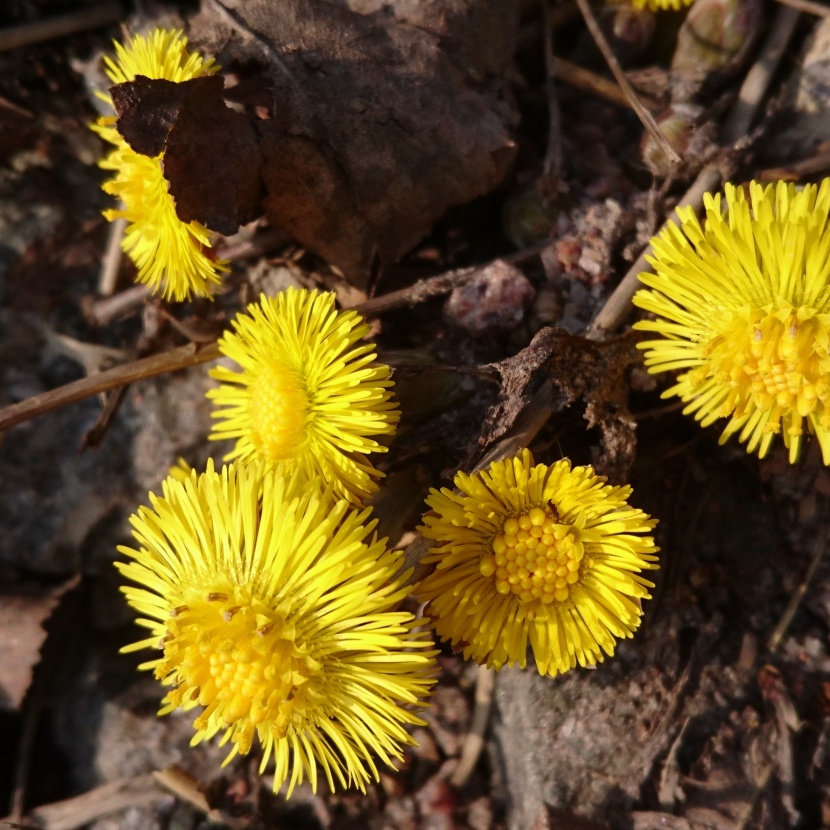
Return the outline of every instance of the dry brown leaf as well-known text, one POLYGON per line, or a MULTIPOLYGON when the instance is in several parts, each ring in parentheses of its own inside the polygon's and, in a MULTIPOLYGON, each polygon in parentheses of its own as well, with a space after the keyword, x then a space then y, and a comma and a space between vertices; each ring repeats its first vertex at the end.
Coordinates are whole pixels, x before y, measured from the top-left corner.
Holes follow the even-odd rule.
POLYGON ((342 270, 354 284, 365 288, 377 271, 411 249, 450 206, 464 203, 491 190, 501 181, 516 151, 508 130, 515 113, 483 81, 487 61, 476 60, 472 40, 460 42, 462 26, 438 26, 441 16, 452 22, 474 18, 479 31, 489 32, 500 25, 509 42, 515 24, 516 6, 489 1, 457 3, 456 16, 439 4, 422 4, 412 24, 380 10, 362 15, 333 0, 245 0, 225 5, 212 0, 192 22, 191 39, 201 50, 239 62, 255 95, 247 103, 260 135, 264 159, 262 174, 267 192, 264 206, 271 223, 342 270), (253 81, 257 74, 267 77, 267 97, 253 81))
POLYGON ((178 83, 139 76, 133 81, 113 86, 110 91, 118 117, 117 128, 134 151, 153 157, 164 151, 163 168, 175 201, 177 215, 183 222, 198 221, 210 229, 226 235, 235 233, 240 225, 251 221, 261 214, 262 184, 259 138, 253 125, 246 116, 229 108, 223 100, 223 77, 214 75, 178 83))
POLYGON ((0 710, 11 711, 19 710, 31 683, 33 670, 40 658, 40 650, 47 636, 43 626, 55 609, 65 593, 77 584, 77 579, 73 578, 59 586, 47 589, 37 586, 16 586, 15 590, 0 594, 0 710))

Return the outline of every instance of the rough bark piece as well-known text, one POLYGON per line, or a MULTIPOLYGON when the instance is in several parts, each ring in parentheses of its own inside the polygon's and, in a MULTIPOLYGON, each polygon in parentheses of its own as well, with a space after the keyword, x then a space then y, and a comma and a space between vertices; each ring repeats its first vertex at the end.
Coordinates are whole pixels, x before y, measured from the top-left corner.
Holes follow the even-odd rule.
POLYGON ((212 0, 192 22, 191 39, 201 50, 240 62, 250 72, 263 72, 269 77, 271 104, 256 107, 264 157, 265 208, 271 222, 341 269, 355 284, 365 287, 379 268, 396 260, 419 241, 448 207, 466 202, 492 189, 501 180, 515 152, 508 128, 513 113, 493 92, 477 90, 474 81, 442 47, 443 38, 423 27, 403 23, 383 10, 359 15, 335 0, 250 0, 224 5, 212 0))

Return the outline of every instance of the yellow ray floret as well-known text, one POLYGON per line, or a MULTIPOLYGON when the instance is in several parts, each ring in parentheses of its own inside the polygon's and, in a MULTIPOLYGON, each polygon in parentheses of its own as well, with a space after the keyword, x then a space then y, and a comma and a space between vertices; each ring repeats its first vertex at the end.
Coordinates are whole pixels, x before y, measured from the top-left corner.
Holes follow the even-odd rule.
POLYGON ((234 332, 227 332, 219 341, 221 352, 241 366, 241 372, 220 366, 210 372, 222 385, 208 392, 219 408, 212 414, 218 421, 210 437, 215 439, 236 438, 236 446, 225 460, 261 458, 271 462, 283 461, 293 473, 307 480, 317 476, 332 484, 338 494, 357 502, 378 488, 374 480, 382 475, 366 457, 366 453, 387 451, 372 436, 393 435, 400 414, 391 396, 391 368, 377 361, 373 344, 358 342, 370 332, 368 326, 355 311, 336 311, 334 294, 290 288, 275 297, 264 296, 233 320, 234 332))
MULTIPOLYGON (((193 295, 210 298, 220 282, 219 273, 228 270, 225 262, 219 261, 211 254, 209 231, 199 222, 182 222, 177 216, 174 202, 163 174, 163 153, 156 157, 144 156, 132 150, 117 130, 115 116, 100 116, 92 128, 113 147, 99 165, 104 169, 113 171, 114 176, 104 184, 103 189, 120 200, 122 207, 103 212, 108 221, 124 218, 128 225, 122 246, 138 267, 137 279, 165 298, 180 301, 193 295)), ((180 31, 156 29, 148 36, 135 35, 127 46, 115 43, 116 59, 105 58, 105 72, 114 84, 134 80, 137 75, 178 82, 215 73, 219 67, 210 59, 188 52, 186 39, 180 31)), ((111 104, 110 96, 101 97, 111 104)))
POLYGON ((656 567, 658 549, 649 533, 657 522, 626 503, 632 488, 610 486, 589 467, 572 467, 567 459, 551 465, 535 464, 531 453, 525 449, 515 457, 492 463, 488 469, 475 474, 457 473, 454 482, 458 492, 432 489, 421 533, 435 543, 423 563, 437 566, 416 588, 438 635, 463 650, 464 656, 497 669, 516 664, 524 668, 530 645, 539 673, 554 676, 579 665, 592 666, 614 653, 616 639, 632 636, 641 621, 640 599, 649 597, 651 583, 638 574, 656 567))
POLYGON ((414 615, 395 609, 408 591, 399 575, 400 557, 375 538, 368 510, 358 512, 316 481, 305 487, 281 465, 234 464, 216 473, 210 461, 206 472, 181 481, 171 476, 163 483, 163 496, 150 495, 151 507, 140 507, 131 520, 137 548, 119 548, 131 561, 116 566, 135 585, 121 589, 151 635, 123 650, 161 649, 161 656, 144 664, 169 689, 159 714, 200 707, 193 744, 221 733, 232 746, 229 757, 249 751, 256 737, 263 748, 262 771, 273 755, 275 791, 288 781, 288 795, 305 777, 316 790, 319 768, 331 788, 353 786, 363 789, 378 776, 376 758, 389 765, 403 757, 403 747, 414 743, 404 727, 423 723, 412 711, 422 706, 435 677, 434 651, 430 637, 418 631, 414 615))
POLYGON ((634 304, 655 314, 658 319, 642 321, 634 327, 657 334, 659 338, 641 343, 649 372, 681 370, 676 382, 663 396, 677 395, 688 405, 684 408, 706 427, 720 418, 729 418, 720 442, 737 433, 749 451, 765 457, 776 434, 781 433, 792 463, 797 459, 803 434, 808 431, 818 438, 825 464, 830 463, 830 227, 830 178, 819 186, 808 185, 801 189, 784 182, 766 186, 750 182, 748 199, 743 189, 726 184, 724 206, 720 195, 705 197, 706 219, 703 227, 690 207, 678 210, 682 226, 671 225, 652 241, 654 255, 648 260, 657 273, 640 275, 641 282, 653 289, 638 291, 634 304))

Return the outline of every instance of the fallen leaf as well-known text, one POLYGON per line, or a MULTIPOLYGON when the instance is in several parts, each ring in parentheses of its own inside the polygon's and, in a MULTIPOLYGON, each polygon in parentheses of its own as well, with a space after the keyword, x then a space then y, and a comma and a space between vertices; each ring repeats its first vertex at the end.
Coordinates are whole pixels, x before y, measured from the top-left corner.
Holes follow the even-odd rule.
MULTIPOLYGON (((476 71, 467 71, 454 60, 459 32, 448 38, 427 28, 422 14, 413 25, 381 10, 361 15, 332 0, 242 1, 230 8, 213 1, 191 22, 191 41, 206 53, 226 55, 243 66, 243 74, 265 73, 270 85, 270 101, 263 107, 260 87, 248 106, 262 140, 266 214, 273 226, 285 230, 300 243, 338 267, 356 286, 367 287, 379 270, 410 250, 450 206, 466 203, 500 183, 516 152, 508 129, 516 113, 497 96, 498 83, 483 84, 482 63, 469 58, 476 71)), ((479 6, 478 27, 490 31, 484 20, 490 12, 496 22, 516 18, 515 4, 471 1, 455 4, 463 17, 479 6)), ((446 13, 442 4, 427 4, 435 21, 446 13)))
POLYGON ((163 170, 176 206, 177 215, 184 222, 199 221, 211 230, 227 235, 235 233, 239 227, 261 215, 263 188, 261 176, 262 161, 259 136, 248 116, 228 108, 223 97, 224 79, 218 74, 177 83, 139 76, 133 81, 113 86, 110 91, 118 117, 117 128, 132 149, 144 155, 156 156, 163 152, 163 170))
POLYGON ((44 589, 39 586, 16 586, 15 590, 0 594, 0 710, 9 711, 19 710, 31 682, 34 667, 40 659, 40 650, 47 636, 43 626, 51 615, 66 592, 77 584, 76 577, 54 588, 44 589))

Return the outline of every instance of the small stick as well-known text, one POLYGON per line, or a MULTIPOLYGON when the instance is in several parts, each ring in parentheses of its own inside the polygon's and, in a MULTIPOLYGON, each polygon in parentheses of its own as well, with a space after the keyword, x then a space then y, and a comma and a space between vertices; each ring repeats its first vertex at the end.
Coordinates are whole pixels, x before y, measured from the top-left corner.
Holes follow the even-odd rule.
POLYGON ((830 169, 830 152, 824 152, 797 162, 792 163, 785 167, 773 168, 762 171, 757 175, 758 180, 769 181, 776 181, 783 178, 789 178, 797 180, 820 173, 830 169))
MULTIPOLYGON (((586 338, 593 340, 601 340, 610 332, 617 328, 628 315, 632 307, 632 299, 640 285, 639 274, 650 269, 646 257, 652 254, 652 247, 649 243, 612 293, 586 330, 586 338)), ((697 213, 702 207, 704 194, 716 188, 722 180, 721 170, 715 165, 711 164, 703 168, 693 184, 678 202, 678 207, 682 205, 692 206, 697 213)), ((679 224, 676 208, 658 232, 658 234, 671 222, 679 224)))
MULTIPOLYGON (((799 13, 790 8, 780 8, 771 26, 771 32, 756 62, 749 71, 740 89, 738 101, 723 129, 723 139, 726 144, 732 145, 744 138, 748 131, 795 27, 799 13)), ((645 258, 653 251, 649 243, 631 267, 587 329, 586 338, 599 340, 619 326, 631 310, 633 297, 639 287, 639 273, 651 270, 645 258)), ((723 170, 713 162, 703 168, 693 184, 680 200, 677 205, 690 205, 697 213, 702 208, 704 194, 718 188, 725 177, 723 170)), ((676 209, 658 232, 658 234, 671 222, 678 223, 676 209)))
POLYGON ((777 0, 778 3, 818 17, 830 17, 830 7, 824 5, 810 0, 777 0))
POLYGON ((545 241, 512 254, 506 255, 488 263, 454 270, 420 280, 405 288, 390 292, 349 307, 366 317, 377 317, 389 311, 407 307, 412 307, 433 298, 447 294, 466 284, 479 273, 497 261, 502 261, 514 264, 526 261, 539 254, 550 246, 550 241, 545 241))
POLYGON ((484 745, 484 739, 490 715, 495 685, 495 671, 480 664, 477 671, 473 716, 470 728, 465 738, 458 763, 449 780, 454 787, 460 788, 467 782, 475 767, 484 745))
POLYGON ((592 93, 620 106, 630 109, 633 105, 618 84, 589 70, 558 57, 553 58, 557 78, 575 87, 592 93))
POLYGON ((100 299, 87 297, 82 305, 84 316, 92 325, 99 326, 107 325, 114 320, 126 315, 142 305, 150 296, 150 288, 143 284, 138 284, 111 296, 100 299))
POLYGON ((90 824, 101 818, 134 806, 147 807, 168 800, 169 796, 157 786, 150 773, 117 780, 97 787, 77 796, 34 808, 28 817, 37 822, 36 827, 46 830, 73 830, 90 824))
POLYGON ((104 26, 122 19, 123 11, 120 2, 108 2, 91 8, 82 9, 72 13, 20 26, 0 29, 0 52, 14 49, 66 36, 74 33, 104 26))
POLYGON ((542 185, 539 194, 545 202, 554 202, 558 193, 562 162, 561 129, 561 117, 555 82, 556 70, 553 41, 553 32, 549 4, 547 0, 541 0, 541 5, 544 33, 544 52, 546 72, 546 91, 548 107, 548 119, 549 123, 548 138, 541 178, 542 185))
POLYGON ((817 569, 826 550, 828 540, 827 531, 820 533, 815 542, 812 557, 805 576, 793 594, 781 618, 769 638, 767 645, 769 651, 775 652, 788 629, 809 587, 811 581, 817 569))
POLYGON ((202 346, 190 344, 110 369, 43 393, 0 410, 0 433, 25 421, 104 391, 137 381, 186 368, 213 360, 221 356, 216 342, 202 346))
POLYGON ((420 280, 405 288, 369 299, 351 307, 364 317, 376 317, 395 309, 414 306, 433 298, 447 294, 467 283, 486 266, 474 266, 454 270, 420 280))
POLYGON ((612 73, 629 101, 632 108, 672 165, 679 166, 682 160, 661 131, 651 114, 639 99, 627 79, 591 9, 588 0, 576 0, 587 26, 593 38, 604 57, 612 73))
POLYGON ((106 248, 99 277, 98 293, 103 297, 108 297, 114 294, 122 257, 122 249, 121 245, 127 226, 127 220, 123 218, 118 218, 111 224, 106 248))
POLYGON ((740 89, 737 102, 725 124, 722 136, 723 142, 728 145, 735 144, 746 137, 794 31, 800 16, 799 10, 785 7, 779 9, 770 27, 770 32, 758 58, 748 72, 740 89))

